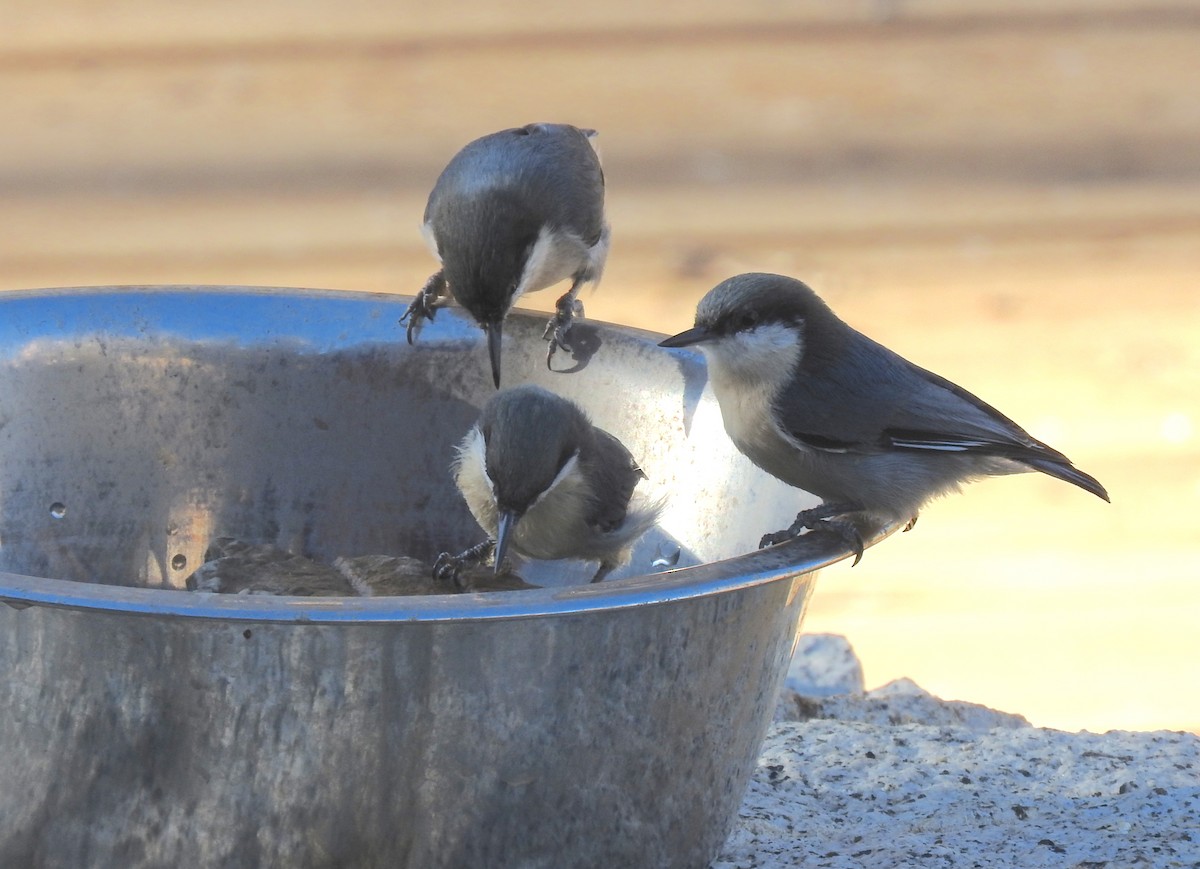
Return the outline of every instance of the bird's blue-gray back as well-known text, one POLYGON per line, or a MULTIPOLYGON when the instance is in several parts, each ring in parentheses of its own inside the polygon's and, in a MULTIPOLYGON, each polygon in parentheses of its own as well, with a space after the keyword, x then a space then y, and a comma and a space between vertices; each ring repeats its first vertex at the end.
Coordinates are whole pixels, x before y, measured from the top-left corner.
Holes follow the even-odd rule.
POLYGON ((508 208, 521 205, 555 229, 567 229, 591 245, 601 238, 605 227, 603 205, 604 176, 597 155, 583 132, 568 125, 537 124, 491 134, 469 143, 449 163, 431 192, 425 213, 425 222, 433 224, 435 233, 448 229, 446 218, 467 201, 503 197, 505 191, 518 193, 508 208), (566 194, 580 189, 597 191, 593 198, 566 194))

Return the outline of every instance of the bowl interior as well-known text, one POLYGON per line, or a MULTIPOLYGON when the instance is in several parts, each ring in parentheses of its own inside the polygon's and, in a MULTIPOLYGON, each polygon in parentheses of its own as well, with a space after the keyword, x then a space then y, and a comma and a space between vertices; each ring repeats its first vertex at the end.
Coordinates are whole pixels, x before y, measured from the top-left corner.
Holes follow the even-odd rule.
MULTIPOLYGON (((0 299, 0 571, 108 585, 179 589, 214 538, 228 536, 320 559, 369 554, 405 554, 431 561, 441 551, 458 551, 484 539, 450 479, 454 450, 493 391, 480 330, 456 307, 445 308, 410 347, 398 322, 407 298, 332 291, 154 287, 65 290, 9 294, 0 299)), ((554 371, 547 370, 542 332, 546 315, 515 311, 505 325, 503 383, 535 382, 572 399, 631 449, 649 476, 639 490, 666 503, 660 524, 639 543, 631 563, 612 579, 721 560, 754 550, 759 535, 789 523, 807 497, 759 472, 728 441, 698 353, 660 350, 649 333, 582 320, 572 330, 573 350, 554 357, 554 371)), ((587 582, 594 564, 532 561, 520 573, 533 584, 555 586, 587 582)))

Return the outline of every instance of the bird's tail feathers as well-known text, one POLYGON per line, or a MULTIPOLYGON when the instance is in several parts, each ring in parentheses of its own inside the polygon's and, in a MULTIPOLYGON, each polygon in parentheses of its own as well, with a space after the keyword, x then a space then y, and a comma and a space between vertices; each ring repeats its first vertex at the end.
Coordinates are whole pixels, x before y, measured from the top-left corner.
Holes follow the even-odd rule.
POLYGON ((635 494, 628 508, 625 521, 622 525, 622 534, 631 542, 636 541, 657 523, 666 506, 667 500, 665 495, 656 498, 635 494))
POLYGON ((1105 488, 1097 479, 1066 462, 1048 458, 1023 456, 1020 461, 1031 468, 1077 486, 1108 502, 1110 498, 1105 488))

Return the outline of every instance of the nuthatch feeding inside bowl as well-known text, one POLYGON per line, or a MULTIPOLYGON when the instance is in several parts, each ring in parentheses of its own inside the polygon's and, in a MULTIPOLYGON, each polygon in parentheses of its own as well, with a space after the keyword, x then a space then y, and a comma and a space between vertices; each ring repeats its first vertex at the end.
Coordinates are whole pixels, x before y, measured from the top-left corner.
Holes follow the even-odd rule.
POLYGON ((434 570, 439 578, 452 578, 466 564, 493 556, 496 572, 501 570, 508 547, 523 556, 535 559, 573 558, 600 562, 593 583, 628 561, 633 544, 656 522, 659 506, 634 497, 635 487, 646 476, 619 439, 595 426, 576 404, 537 386, 525 385, 499 392, 486 403, 477 423, 461 442, 453 469, 456 484, 473 516, 492 539, 455 557, 443 552, 434 570))
POLYGON ((821 498, 823 504, 800 513, 791 528, 763 537, 761 547, 781 542, 821 523, 848 540, 861 558, 863 542, 850 517, 864 514, 889 523, 913 524, 926 501, 958 489, 961 483, 986 476, 1037 470, 1075 485, 1107 501, 1107 491, 1096 479, 1074 467, 1066 456, 1033 438, 1015 423, 961 387, 910 362, 845 324, 805 283, 777 274, 742 274, 720 283, 698 303, 694 327, 660 342, 670 348, 698 345, 708 359, 710 379, 727 431, 737 448, 764 472, 821 498))
POLYGON ((431 192, 424 214, 423 235, 443 267, 430 278, 400 320, 408 319, 407 337, 410 344, 426 318, 433 319, 438 299, 448 291, 485 331, 494 384, 500 384, 502 324, 517 298, 571 278, 571 288, 558 301, 544 336, 549 339, 547 366, 558 346, 564 346, 573 317, 582 310, 577 298, 583 283, 599 281, 609 248, 610 230, 604 215, 604 174, 592 140, 596 132, 564 124, 533 124, 484 136, 466 145, 446 166, 431 192))

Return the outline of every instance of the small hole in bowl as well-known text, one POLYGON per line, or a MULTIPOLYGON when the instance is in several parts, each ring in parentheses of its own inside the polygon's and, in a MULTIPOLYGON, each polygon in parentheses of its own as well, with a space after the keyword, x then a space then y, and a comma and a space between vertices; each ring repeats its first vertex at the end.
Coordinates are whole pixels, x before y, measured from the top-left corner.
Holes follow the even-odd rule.
POLYGON ((175 570, 181 570, 185 568, 187 564, 187 559, 185 555, 181 554, 176 554, 171 561, 171 567, 175 570))
POLYGON ((50 505, 49 511, 51 516, 56 519, 61 519, 65 516, 66 510, 66 506, 61 502, 56 501, 50 505))

